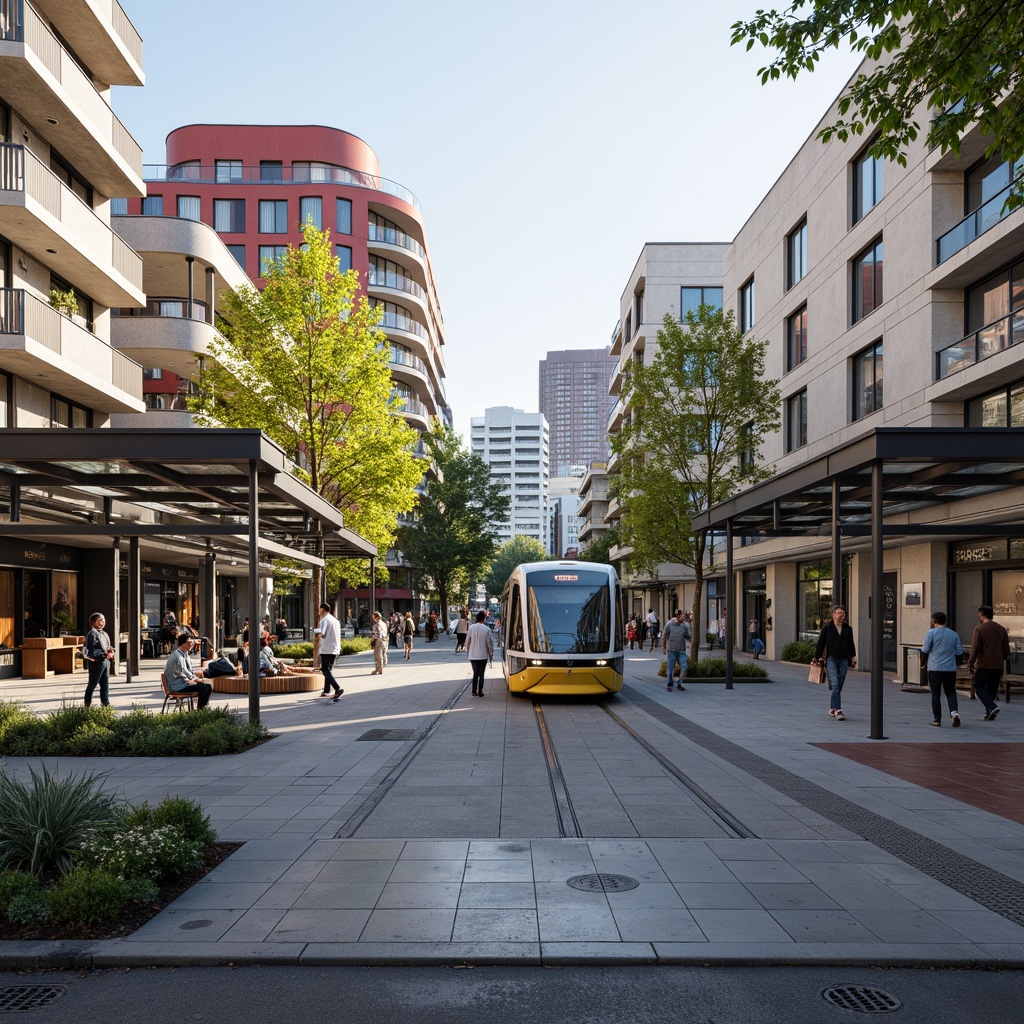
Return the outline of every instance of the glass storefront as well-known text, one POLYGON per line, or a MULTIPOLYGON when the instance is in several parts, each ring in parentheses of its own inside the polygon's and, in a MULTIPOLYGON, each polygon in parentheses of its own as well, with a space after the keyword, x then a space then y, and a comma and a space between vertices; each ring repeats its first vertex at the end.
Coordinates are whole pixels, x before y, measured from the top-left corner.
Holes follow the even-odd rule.
POLYGON ((977 610, 979 605, 991 604, 995 619, 1006 628, 1009 634, 1013 659, 1024 659, 1024 539, 1010 539, 997 538, 975 540, 949 545, 949 559, 952 624, 964 645, 968 645, 978 621, 977 610))
MULTIPOLYGON (((832 559, 823 559, 818 561, 800 563, 798 567, 797 600, 797 640, 816 642, 822 627, 830 620, 833 598, 832 559)), ((851 556, 844 556, 842 567, 842 591, 848 593, 851 556)))

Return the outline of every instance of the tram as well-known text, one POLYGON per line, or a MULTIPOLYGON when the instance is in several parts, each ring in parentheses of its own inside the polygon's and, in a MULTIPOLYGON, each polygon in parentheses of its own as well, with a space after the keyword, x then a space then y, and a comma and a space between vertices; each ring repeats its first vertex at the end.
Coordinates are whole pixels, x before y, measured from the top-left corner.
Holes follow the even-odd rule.
POLYGON ((623 682, 624 634, 620 585, 615 570, 606 564, 572 561, 549 561, 520 564, 512 573, 501 595, 501 612, 503 647, 503 669, 508 687, 514 693, 537 695, 606 695, 620 691, 623 682))

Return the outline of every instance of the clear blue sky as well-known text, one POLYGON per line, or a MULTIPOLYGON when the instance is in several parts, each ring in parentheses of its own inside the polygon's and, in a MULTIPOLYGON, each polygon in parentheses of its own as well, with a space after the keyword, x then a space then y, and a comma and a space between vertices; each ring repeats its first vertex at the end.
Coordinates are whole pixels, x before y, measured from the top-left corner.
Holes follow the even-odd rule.
POLYGON ((633 0, 629 5, 598 0, 517 0, 500 6, 473 0, 388 0, 384 3, 247 0, 122 0, 144 41, 145 89, 115 88, 114 106, 151 163, 163 163, 165 134, 179 125, 196 122, 325 124, 355 133, 375 148, 384 175, 412 189, 422 202, 447 334, 448 396, 460 431, 492 404, 538 409, 537 364, 548 350, 606 345, 618 315, 619 295, 645 241, 729 241, 817 123, 856 65, 853 56, 837 53, 810 77, 762 87, 756 73, 763 54, 728 45, 730 24, 754 11, 762 0, 633 0))

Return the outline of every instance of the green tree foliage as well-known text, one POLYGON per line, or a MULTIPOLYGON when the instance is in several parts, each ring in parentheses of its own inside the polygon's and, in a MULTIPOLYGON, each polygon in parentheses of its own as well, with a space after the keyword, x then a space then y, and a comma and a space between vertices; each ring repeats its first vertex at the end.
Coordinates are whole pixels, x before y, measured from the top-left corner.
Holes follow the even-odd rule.
POLYGON ((1020 43, 1024 35, 1024 4, 1000 0, 866 0, 792 0, 787 11, 758 10, 754 18, 732 25, 732 43, 745 43, 748 50, 758 44, 776 53, 769 64, 759 70, 762 83, 814 70, 824 51, 849 46, 875 64, 857 76, 839 102, 837 118, 818 133, 824 141, 880 132, 872 148, 874 155, 906 164, 906 149, 921 133, 920 117, 929 117, 926 138, 928 147, 958 153, 961 133, 976 121, 982 134, 991 139, 987 156, 998 151, 1011 158, 1024 153, 1024 59, 1020 43))
MULTIPOLYGON (((226 294, 222 338, 213 339, 192 408, 203 425, 258 428, 284 449, 300 476, 318 493, 344 512, 345 524, 384 551, 395 540, 397 515, 412 509, 423 466, 411 453, 418 434, 401 418, 401 401, 392 390, 387 339, 378 329, 379 314, 364 297, 356 298, 359 277, 355 271, 341 273, 330 243, 330 233, 306 224, 303 248, 288 247, 282 258, 264 268, 264 291, 248 288, 226 294)), ((369 564, 355 561, 345 575, 358 583, 368 578, 369 564)))
POLYGON ((779 428, 781 400, 776 380, 765 379, 765 343, 745 339, 736 326, 733 313, 703 304, 696 313, 688 312, 682 324, 667 314, 658 335, 658 351, 648 363, 632 362, 622 382, 622 403, 633 415, 611 442, 620 467, 615 488, 622 512, 619 526, 621 543, 632 548, 630 566, 653 573, 661 562, 678 563, 694 568, 696 578, 692 658, 698 658, 704 566, 709 531, 694 531, 690 516, 730 497, 742 485, 766 479, 773 471, 756 463, 762 436, 779 428))
POLYGON ((589 544, 580 551, 578 556, 579 560, 605 564, 613 565, 610 555, 611 549, 619 544, 619 531, 613 527, 596 536, 589 544))
POLYGON ((434 427, 422 436, 437 472, 426 484, 426 492, 417 497, 414 525, 400 529, 398 545, 406 559, 421 569, 438 594, 442 617, 447 615, 451 599, 470 579, 481 576, 492 558, 496 545, 493 535, 493 526, 507 517, 510 503, 501 486, 491 480, 488 465, 464 448, 461 438, 449 427, 436 421, 434 427))
POLYGON ((547 560, 549 556, 540 541, 532 537, 516 536, 504 542, 498 550, 491 562, 490 570, 484 578, 484 583, 489 596, 499 597, 511 573, 519 564, 547 560))

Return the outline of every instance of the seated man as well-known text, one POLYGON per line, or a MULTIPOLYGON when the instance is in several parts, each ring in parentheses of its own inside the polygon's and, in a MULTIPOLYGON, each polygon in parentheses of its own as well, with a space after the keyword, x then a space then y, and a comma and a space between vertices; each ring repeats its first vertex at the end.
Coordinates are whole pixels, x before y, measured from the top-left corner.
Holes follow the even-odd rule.
POLYGON ((260 676, 270 676, 292 674, 308 674, 309 670, 305 668, 288 666, 274 656, 270 643, 264 638, 260 639, 259 672, 260 676))
POLYGON ((189 656, 194 640, 186 633, 182 633, 177 640, 177 645, 168 658, 164 670, 168 688, 171 693, 189 693, 198 695, 198 708, 203 708, 208 704, 212 690, 211 684, 200 681, 200 674, 193 669, 189 656))

